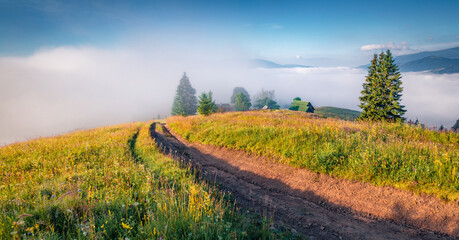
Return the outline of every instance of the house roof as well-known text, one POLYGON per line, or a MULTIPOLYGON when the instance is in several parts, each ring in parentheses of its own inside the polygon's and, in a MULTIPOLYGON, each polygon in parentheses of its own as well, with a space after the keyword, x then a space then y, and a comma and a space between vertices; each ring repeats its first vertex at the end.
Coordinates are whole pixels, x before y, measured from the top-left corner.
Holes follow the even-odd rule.
POLYGON ((299 106, 298 111, 307 111, 309 108, 309 104, 313 109, 312 104, 310 105, 310 102, 294 100, 291 105, 290 107, 294 107, 299 106))

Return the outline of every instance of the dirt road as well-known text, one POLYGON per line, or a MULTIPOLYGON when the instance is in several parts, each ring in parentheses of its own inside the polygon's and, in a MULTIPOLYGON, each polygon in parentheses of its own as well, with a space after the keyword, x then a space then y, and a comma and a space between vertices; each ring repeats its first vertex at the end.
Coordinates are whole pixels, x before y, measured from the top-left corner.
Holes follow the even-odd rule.
POLYGON ((164 154, 169 154, 178 160, 188 162, 199 170, 203 178, 217 183, 222 190, 230 192, 239 204, 246 209, 267 215, 272 216, 276 224, 282 224, 290 226, 293 232, 297 232, 305 236, 309 239, 457 239, 459 235, 459 208, 457 203, 444 203, 435 198, 427 196, 418 196, 408 192, 388 187, 376 187, 370 184, 353 181, 342 180, 325 175, 276 163, 272 160, 247 155, 243 152, 212 147, 200 144, 190 144, 180 137, 174 134, 164 125, 153 123, 150 128, 151 136, 163 150, 164 154))

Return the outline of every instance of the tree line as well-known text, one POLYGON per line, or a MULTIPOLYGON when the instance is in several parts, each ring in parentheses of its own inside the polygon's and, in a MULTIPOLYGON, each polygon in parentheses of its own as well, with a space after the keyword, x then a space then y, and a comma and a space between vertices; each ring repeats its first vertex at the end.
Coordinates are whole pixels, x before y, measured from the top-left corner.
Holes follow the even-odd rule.
MULTIPOLYGON (((385 52, 381 52, 379 55, 375 54, 371 62, 359 99, 361 103, 359 106, 362 110, 359 119, 365 121, 406 121, 403 116, 406 111, 401 103, 402 91, 401 75, 389 49, 385 52)), ((192 115, 197 112, 202 115, 208 115, 218 110, 211 91, 202 93, 197 99, 196 95, 196 91, 191 85, 189 78, 184 74, 177 88, 171 111, 172 115, 192 115)), ((246 111, 250 109, 278 109, 280 108, 275 99, 274 90, 266 90, 262 89, 254 98, 253 103, 248 92, 242 87, 234 87, 232 95, 230 99, 231 104, 233 104, 236 111, 246 111)))
MULTIPOLYGON (((197 112, 201 115, 209 115, 217 111, 217 106, 213 98, 213 93, 210 91, 201 93, 198 99, 196 96, 196 90, 193 88, 187 75, 184 73, 177 88, 172 107, 171 114, 184 116, 193 115, 197 112)), ((278 109, 281 107, 276 103, 274 90, 266 90, 262 89, 259 93, 254 96, 253 106, 249 93, 242 87, 234 87, 232 95, 230 99, 230 103, 233 104, 236 111, 246 111, 252 108, 257 109, 278 109)))

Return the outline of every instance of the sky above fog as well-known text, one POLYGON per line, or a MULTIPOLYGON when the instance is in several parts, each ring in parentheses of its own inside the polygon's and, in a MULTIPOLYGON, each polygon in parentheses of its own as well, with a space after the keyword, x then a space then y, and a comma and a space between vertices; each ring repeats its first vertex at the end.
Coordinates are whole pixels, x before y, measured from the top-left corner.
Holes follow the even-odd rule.
MULTIPOLYGON (((174 0, 163 1, 151 0, 124 1, 116 0, 82 0, 76 1, 54 0, 0 0, 0 54, 11 56, 28 56, 43 48, 50 47, 90 45, 99 48, 116 47, 123 43, 137 41, 148 35, 155 39, 191 48, 196 44, 211 45, 218 49, 233 46, 243 49, 251 58, 264 58, 282 63, 293 63, 317 66, 343 66, 354 67, 368 62, 368 56, 381 49, 390 48, 397 54, 457 46, 459 39, 458 20, 459 2, 455 0, 403 0, 386 0, 382 2, 363 0, 286 1, 258 0, 207 1, 203 0, 186 1, 174 0)), ((147 47, 149 42, 143 42, 147 47)))
MULTIPOLYGON (((74 130, 132 121, 143 121, 169 114, 176 87, 185 70, 198 94, 204 91, 212 90, 217 103, 229 102, 233 87, 244 86, 252 96, 262 89, 274 89, 279 103, 288 105, 292 98, 297 96, 310 101, 316 106, 334 106, 358 110, 359 95, 367 71, 353 67, 369 63, 371 55, 384 49, 391 49, 395 55, 459 46, 459 1, 385 1, 384 6, 372 5, 372 1, 289 1, 285 3, 266 1, 139 1, 132 3, 125 1, 8 1, 0 0, 0 145, 36 137, 58 134, 74 130), (260 58, 284 64, 290 63, 315 66, 307 69, 255 69, 248 66, 249 59, 260 58)), ((403 103, 408 111, 405 117, 419 120, 429 125, 451 127, 459 116, 459 74, 403 73, 403 103)))

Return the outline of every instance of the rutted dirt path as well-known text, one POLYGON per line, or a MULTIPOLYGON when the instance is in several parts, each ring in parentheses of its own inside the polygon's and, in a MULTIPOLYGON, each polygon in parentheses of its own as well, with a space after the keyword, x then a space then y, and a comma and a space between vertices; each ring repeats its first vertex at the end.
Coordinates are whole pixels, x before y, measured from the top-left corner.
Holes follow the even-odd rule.
POLYGON ((342 180, 325 175, 276 163, 272 161, 259 157, 250 156, 243 152, 224 149, 198 144, 191 144, 169 130, 166 126, 153 123, 150 128, 151 136, 162 149, 165 154, 172 154, 175 158, 190 163, 201 171, 202 176, 210 181, 214 181, 224 190, 229 191, 239 204, 248 209, 273 216, 276 223, 286 224, 310 239, 457 239, 459 235, 459 206, 455 203, 444 203, 435 198, 427 196, 418 196, 408 192, 388 187, 376 187, 372 185, 355 181, 342 180), (159 132, 156 128, 161 128, 159 132))

